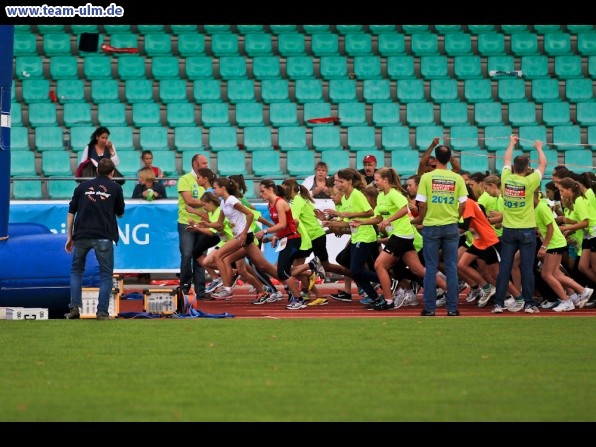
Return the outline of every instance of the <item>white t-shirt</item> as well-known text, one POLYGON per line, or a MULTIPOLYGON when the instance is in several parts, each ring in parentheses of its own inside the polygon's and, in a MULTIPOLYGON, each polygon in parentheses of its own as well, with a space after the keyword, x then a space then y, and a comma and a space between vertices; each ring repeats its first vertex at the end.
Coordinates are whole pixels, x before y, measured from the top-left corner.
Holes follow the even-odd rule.
POLYGON ((246 226, 246 215, 234 208, 235 204, 240 202, 238 198, 232 195, 230 195, 227 199, 221 202, 221 209, 227 219, 230 223, 234 236, 237 236, 242 233, 246 226))

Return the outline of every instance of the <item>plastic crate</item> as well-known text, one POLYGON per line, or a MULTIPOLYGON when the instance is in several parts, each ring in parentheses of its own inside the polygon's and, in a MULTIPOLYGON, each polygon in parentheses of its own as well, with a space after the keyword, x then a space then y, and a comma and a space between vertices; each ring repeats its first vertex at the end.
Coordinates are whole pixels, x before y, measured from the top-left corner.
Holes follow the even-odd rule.
MULTIPOLYGON (((83 305, 80 312, 80 318, 96 318, 97 306, 98 302, 99 288, 82 288, 82 301, 83 305)), ((110 300, 108 312, 111 317, 117 317, 119 313, 121 289, 113 288, 110 300)))

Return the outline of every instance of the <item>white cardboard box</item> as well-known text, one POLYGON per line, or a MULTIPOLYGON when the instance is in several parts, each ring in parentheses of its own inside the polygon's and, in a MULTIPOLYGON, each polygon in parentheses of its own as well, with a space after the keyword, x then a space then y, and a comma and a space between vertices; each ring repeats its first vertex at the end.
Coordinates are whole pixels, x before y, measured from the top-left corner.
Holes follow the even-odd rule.
MULTIPOLYGON (((97 306, 98 302, 99 288, 82 288, 82 300, 83 306, 80 310, 80 318, 96 318, 97 306)), ((110 299, 108 312, 111 317, 117 317, 119 313, 119 309, 120 293, 119 289, 112 289, 112 293, 110 299)))
POLYGON ((4 319, 11 320, 48 320, 48 308, 35 308, 13 307, 6 307, 4 313, 4 319))

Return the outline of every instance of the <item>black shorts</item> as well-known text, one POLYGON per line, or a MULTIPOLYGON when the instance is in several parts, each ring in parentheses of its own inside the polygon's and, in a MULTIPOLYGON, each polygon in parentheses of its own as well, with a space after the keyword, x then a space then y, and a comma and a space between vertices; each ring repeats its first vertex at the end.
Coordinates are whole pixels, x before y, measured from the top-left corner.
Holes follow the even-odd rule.
POLYGON ((468 248, 469 247, 469 243, 468 245, 467 240, 466 233, 465 233, 461 235, 459 239, 458 248, 460 247, 464 247, 468 248))
POLYGON ((197 238, 194 245, 193 250, 193 258, 196 259, 199 257, 210 248, 215 246, 220 242, 220 238, 217 233, 213 233, 210 237, 203 233, 200 233, 197 238))
POLYGON ((469 253, 476 256, 480 259, 484 261, 487 265, 491 265, 500 262, 500 242, 482 250, 473 245, 467 249, 467 253, 469 253))
POLYGON ((312 241, 312 251, 317 258, 322 262, 328 262, 329 258, 328 252, 326 246, 326 234, 325 234, 313 240, 312 241))
MULTIPOLYGON (((567 246, 557 248, 549 249, 546 250, 546 253, 551 254, 558 254, 562 255, 568 252, 568 246, 566 245, 567 246)), ((541 248, 539 247, 538 247, 539 249, 541 248)))
POLYGON ((583 239, 582 242, 582 250, 587 250, 591 251, 596 252, 596 237, 593 237, 589 239, 583 239))
POLYGON ((298 252, 295 258, 298 259, 303 258, 307 258, 313 252, 312 248, 308 248, 310 249, 302 250, 298 250, 298 252))
POLYGON ((400 237, 393 235, 391 235, 388 241, 384 246, 383 251, 396 257, 401 257, 405 253, 415 250, 413 242, 413 239, 408 239, 400 237))
POLYGON ((245 247, 254 242, 254 235, 251 231, 250 233, 247 233, 246 239, 244 244, 241 246, 245 247))

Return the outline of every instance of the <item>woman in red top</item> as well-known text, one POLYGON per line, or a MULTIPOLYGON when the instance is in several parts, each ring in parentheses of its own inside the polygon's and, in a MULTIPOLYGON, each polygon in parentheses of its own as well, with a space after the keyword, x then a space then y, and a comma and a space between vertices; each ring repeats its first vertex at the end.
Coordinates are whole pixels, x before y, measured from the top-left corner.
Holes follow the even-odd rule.
POLYGON ((295 221, 292 216, 290 205, 281 197, 277 196, 277 187, 273 181, 269 179, 261 180, 259 187, 259 191, 262 198, 267 201, 271 219, 274 223, 274 225, 256 233, 255 236, 260 239, 267 234, 273 234, 272 243, 273 246, 278 245, 276 249, 279 253, 277 265, 277 278, 287 285, 292 295, 288 309, 293 310, 301 309, 307 306, 302 299, 297 279, 291 276, 291 271, 293 262, 300 253, 300 247, 302 242, 301 237, 297 230, 295 221))

